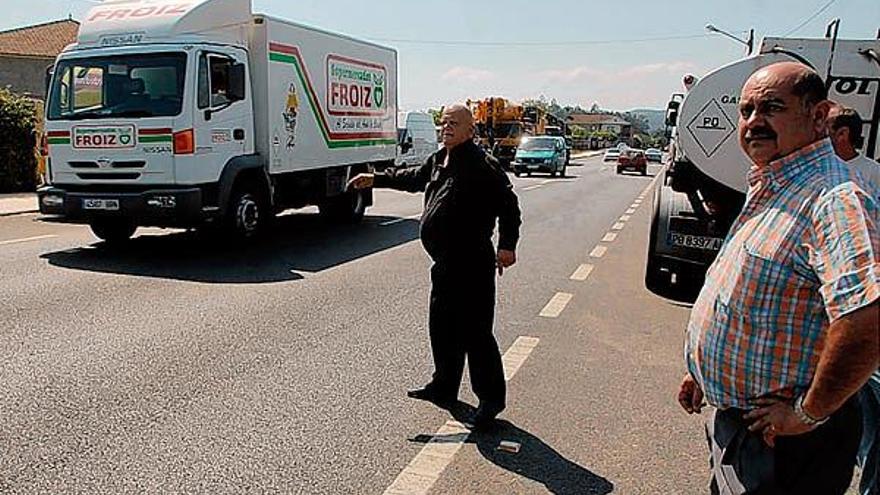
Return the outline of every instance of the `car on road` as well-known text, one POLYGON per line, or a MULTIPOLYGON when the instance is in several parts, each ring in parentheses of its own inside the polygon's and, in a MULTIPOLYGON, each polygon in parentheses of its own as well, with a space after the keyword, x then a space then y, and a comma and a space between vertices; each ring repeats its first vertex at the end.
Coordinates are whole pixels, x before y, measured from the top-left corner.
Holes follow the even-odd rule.
POLYGON ((650 148, 645 151, 645 156, 648 162, 662 163, 662 152, 658 149, 654 148, 650 148))
POLYGON ((628 149, 621 152, 619 157, 618 157, 616 170, 617 174, 622 174, 626 170, 634 170, 644 176, 647 175, 647 162, 644 151, 635 149, 628 149))
POLYGON ((610 148, 605 151, 603 157, 603 161, 616 161, 620 155, 621 151, 617 148, 610 148))
POLYGON ((565 176, 567 163, 567 156, 566 143, 564 137, 550 136, 529 136, 522 139, 516 151, 514 161, 512 165, 513 171, 516 176, 523 174, 530 175, 534 172, 549 172, 551 176, 565 176))

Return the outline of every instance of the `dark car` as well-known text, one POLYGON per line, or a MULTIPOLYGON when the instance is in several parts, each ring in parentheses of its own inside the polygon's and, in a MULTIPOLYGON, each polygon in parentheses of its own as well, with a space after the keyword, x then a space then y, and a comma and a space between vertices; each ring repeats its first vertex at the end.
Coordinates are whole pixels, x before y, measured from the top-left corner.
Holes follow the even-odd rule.
POLYGON ((640 173, 644 176, 647 175, 647 161, 643 150, 629 149, 621 151, 621 153, 617 160, 617 166, 616 170, 617 174, 621 174, 624 170, 632 170, 640 173))

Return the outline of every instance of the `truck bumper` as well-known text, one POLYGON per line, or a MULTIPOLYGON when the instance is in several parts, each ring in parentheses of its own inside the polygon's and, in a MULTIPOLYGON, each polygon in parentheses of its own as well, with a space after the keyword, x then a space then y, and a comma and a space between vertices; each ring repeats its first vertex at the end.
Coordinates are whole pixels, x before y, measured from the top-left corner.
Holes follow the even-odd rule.
POLYGON ((40 211, 42 214, 56 216, 59 221, 87 224, 100 219, 125 218, 139 226, 182 227, 194 226, 206 218, 203 209, 201 188, 175 189, 155 189, 136 192, 93 192, 71 191, 61 187, 47 186, 37 190, 40 211))

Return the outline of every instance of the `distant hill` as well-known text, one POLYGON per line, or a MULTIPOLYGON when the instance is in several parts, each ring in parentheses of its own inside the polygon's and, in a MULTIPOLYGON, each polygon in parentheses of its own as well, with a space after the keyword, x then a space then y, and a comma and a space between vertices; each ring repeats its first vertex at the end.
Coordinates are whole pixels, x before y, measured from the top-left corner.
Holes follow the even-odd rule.
POLYGON ((629 111, 629 113, 646 119, 650 128, 651 132, 662 130, 665 128, 665 110, 651 109, 635 109, 629 111))

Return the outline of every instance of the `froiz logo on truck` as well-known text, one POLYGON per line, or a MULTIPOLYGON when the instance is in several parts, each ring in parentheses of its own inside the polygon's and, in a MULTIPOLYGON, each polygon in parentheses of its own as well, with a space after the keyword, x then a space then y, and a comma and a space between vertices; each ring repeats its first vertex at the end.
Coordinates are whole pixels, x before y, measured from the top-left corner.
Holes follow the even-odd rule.
POLYGON ((335 116, 367 116, 384 115, 386 104, 386 82, 387 69, 383 66, 330 54, 327 58, 327 94, 329 113, 335 116))
POLYGON ((179 16, 185 14, 194 4, 190 2, 181 2, 162 5, 151 5, 128 8, 119 7, 115 8, 103 8, 94 9, 87 20, 88 22, 118 20, 126 20, 160 16, 179 16))
POLYGON ((133 125, 126 126, 103 126, 99 127, 87 126, 78 126, 73 128, 73 132, 72 147, 80 149, 99 149, 132 148, 136 146, 135 137, 135 129, 133 125))

